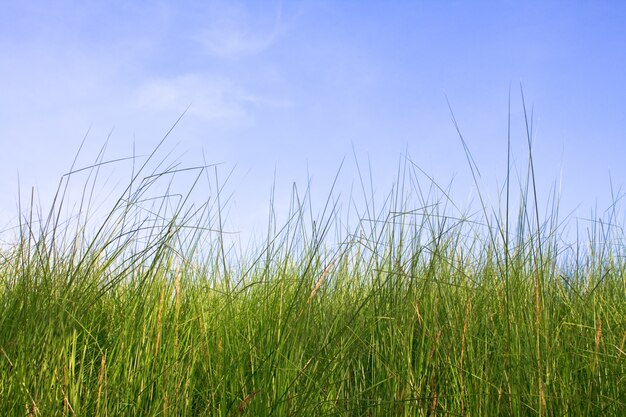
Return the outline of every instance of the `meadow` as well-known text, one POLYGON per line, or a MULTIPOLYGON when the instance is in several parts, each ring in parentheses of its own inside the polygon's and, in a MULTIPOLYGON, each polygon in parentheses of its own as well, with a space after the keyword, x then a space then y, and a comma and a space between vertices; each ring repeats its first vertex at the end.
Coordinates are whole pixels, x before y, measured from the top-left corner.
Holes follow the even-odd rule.
POLYGON ((480 211, 463 214, 440 185, 416 180, 420 169, 407 160, 397 167, 397 182, 380 205, 368 198, 347 220, 332 194, 316 213, 306 192, 294 190, 289 215, 283 223, 270 214, 265 238, 252 250, 236 251, 223 227, 224 202, 218 193, 200 206, 189 196, 197 181, 183 194, 166 186, 171 178, 192 171, 200 182, 214 167, 183 168, 155 162, 156 152, 136 167, 103 216, 92 215, 99 171, 112 161, 98 160, 86 169, 72 168, 62 181, 50 210, 42 211, 34 203, 21 209, 17 238, 0 253, 0 416, 578 416, 626 416, 626 272, 624 235, 617 208, 589 223, 573 244, 561 240, 562 223, 556 202, 546 216, 541 216, 529 145, 529 170, 519 182, 508 178, 498 207, 488 207, 480 197, 480 211), (78 199, 70 203, 66 186, 80 172, 90 174, 78 199))

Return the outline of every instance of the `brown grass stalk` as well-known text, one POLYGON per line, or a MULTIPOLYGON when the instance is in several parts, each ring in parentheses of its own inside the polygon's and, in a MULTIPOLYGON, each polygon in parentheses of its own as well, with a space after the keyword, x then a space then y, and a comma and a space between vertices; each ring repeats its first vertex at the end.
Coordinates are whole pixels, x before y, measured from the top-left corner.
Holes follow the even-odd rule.
POLYGON ((316 294, 334 266, 336 262, 336 259, 333 259, 324 270, 322 274, 318 280, 308 299, 307 304, 310 303, 316 294))

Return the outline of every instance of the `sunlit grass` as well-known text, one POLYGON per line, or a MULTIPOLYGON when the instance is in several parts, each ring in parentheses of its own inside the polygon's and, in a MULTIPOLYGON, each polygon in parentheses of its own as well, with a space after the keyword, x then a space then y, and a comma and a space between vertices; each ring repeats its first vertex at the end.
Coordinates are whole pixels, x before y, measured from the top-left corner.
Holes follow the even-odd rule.
MULTIPOLYGON (((626 415, 626 273, 623 229, 614 218, 597 220, 573 246, 561 242, 557 209, 550 218, 539 220, 532 169, 520 191, 522 202, 515 215, 509 207, 509 178, 501 216, 482 204, 482 215, 469 216, 458 211, 439 186, 416 181, 421 171, 407 159, 398 169, 398 180, 385 201, 375 208, 371 196, 356 212, 360 221, 350 230, 331 196, 319 217, 310 216, 310 201, 294 192, 288 220, 278 225, 271 216, 267 237, 253 252, 237 255, 225 237, 219 197, 198 208, 183 195, 171 204, 169 187, 154 198, 150 188, 184 171, 174 165, 149 172, 147 163, 134 169, 132 179, 97 225, 88 220, 94 185, 87 187, 71 215, 63 219, 64 181, 48 216, 37 215, 34 207, 23 212, 18 241, 0 256, 0 416, 487 416, 626 415)), ((207 177, 208 167, 197 167, 197 181, 207 177)), ((95 177, 103 164, 100 160, 90 168, 95 177)))

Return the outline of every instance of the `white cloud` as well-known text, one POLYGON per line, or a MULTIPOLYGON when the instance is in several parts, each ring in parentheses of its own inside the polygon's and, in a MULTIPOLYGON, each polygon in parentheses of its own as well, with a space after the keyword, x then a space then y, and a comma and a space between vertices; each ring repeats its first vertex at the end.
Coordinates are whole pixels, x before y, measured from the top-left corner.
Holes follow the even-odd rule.
POLYGON ((244 122, 251 117, 246 107, 248 94, 233 80, 201 74, 191 74, 170 78, 162 78, 149 80, 138 87, 135 96, 135 105, 141 110, 172 115, 181 113, 189 106, 188 115, 197 117, 206 121, 233 121, 244 122))
POLYGON ((209 21, 207 25, 196 31, 192 38, 203 46, 208 54, 220 58, 238 58, 257 55, 271 47, 285 30, 282 20, 281 8, 277 7, 271 19, 264 19, 257 15, 251 16, 250 11, 239 5, 229 3, 228 5, 218 6, 209 15, 209 21))

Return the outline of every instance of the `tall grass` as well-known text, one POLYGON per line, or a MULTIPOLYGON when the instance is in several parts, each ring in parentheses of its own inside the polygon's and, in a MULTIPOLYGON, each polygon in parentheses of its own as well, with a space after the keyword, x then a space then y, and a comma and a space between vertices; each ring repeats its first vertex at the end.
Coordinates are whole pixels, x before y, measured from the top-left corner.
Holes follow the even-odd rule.
MULTIPOLYGON (((509 206, 509 177, 502 215, 481 201, 482 213, 471 216, 459 210, 445 191, 406 158, 399 166, 396 183, 384 202, 376 202, 361 175, 365 204, 356 208, 356 227, 342 215, 332 192, 318 218, 312 215, 310 196, 294 190, 289 218, 281 225, 270 215, 267 237, 254 252, 234 253, 221 219, 225 203, 218 190, 203 206, 194 205, 191 193, 199 180, 213 181, 214 167, 183 168, 154 160, 156 151, 141 165, 134 168, 128 185, 96 224, 92 224, 98 173, 109 161, 99 159, 85 171, 73 168, 64 178, 48 216, 38 214, 33 203, 21 216, 19 238, 0 258, 0 416, 487 416, 626 415, 626 273, 623 229, 612 210, 608 219, 598 219, 572 246, 561 242, 557 204, 548 218, 540 219, 532 161, 519 189, 522 200, 515 216, 509 206), (90 172, 80 199, 67 216, 66 183, 79 172, 90 172), (196 175, 189 193, 175 197, 169 181, 182 173, 196 175)), ((468 149, 468 161, 476 180, 477 171, 468 149)))

